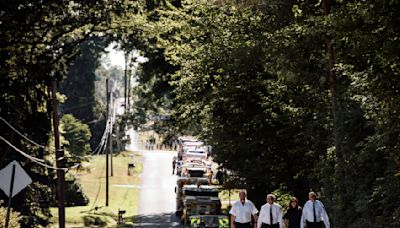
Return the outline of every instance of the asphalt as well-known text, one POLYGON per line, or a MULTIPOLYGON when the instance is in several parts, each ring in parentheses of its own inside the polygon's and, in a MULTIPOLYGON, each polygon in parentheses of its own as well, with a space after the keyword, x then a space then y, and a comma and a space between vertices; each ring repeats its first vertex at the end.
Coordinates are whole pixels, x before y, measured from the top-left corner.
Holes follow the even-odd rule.
POLYGON ((135 223, 133 227, 181 227, 179 218, 175 216, 176 198, 175 192, 176 176, 172 174, 172 160, 176 152, 166 151, 154 151, 142 150, 141 153, 143 156, 143 171, 141 175, 141 184, 139 198, 139 215, 134 218, 135 223))

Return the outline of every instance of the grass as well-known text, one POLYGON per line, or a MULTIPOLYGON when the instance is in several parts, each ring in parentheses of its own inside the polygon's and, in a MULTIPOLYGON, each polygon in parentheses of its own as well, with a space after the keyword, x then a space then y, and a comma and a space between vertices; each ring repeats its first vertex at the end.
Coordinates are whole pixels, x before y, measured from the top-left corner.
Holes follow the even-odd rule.
MULTIPOLYGON (((116 227, 118 216, 118 209, 125 210, 124 218, 131 218, 138 213, 138 204, 140 180, 139 175, 143 169, 140 156, 131 152, 123 152, 113 157, 113 176, 109 176, 109 207, 105 206, 106 191, 105 164, 105 156, 103 155, 90 157, 89 166, 90 172, 85 171, 83 172, 71 171, 79 181, 82 187, 83 191, 90 200, 88 206, 66 207, 66 227, 87 227, 89 226, 116 227), (128 162, 133 162, 135 167, 131 176, 128 176, 128 162)), ((51 208, 53 219, 55 223, 53 227, 58 227, 56 223, 58 220, 58 208, 51 208)))
POLYGON ((221 190, 219 194, 219 195, 221 202, 222 212, 223 210, 224 214, 229 214, 225 211, 230 209, 229 207, 229 203, 232 205, 235 201, 239 200, 239 195, 240 189, 234 189, 230 190, 221 190))

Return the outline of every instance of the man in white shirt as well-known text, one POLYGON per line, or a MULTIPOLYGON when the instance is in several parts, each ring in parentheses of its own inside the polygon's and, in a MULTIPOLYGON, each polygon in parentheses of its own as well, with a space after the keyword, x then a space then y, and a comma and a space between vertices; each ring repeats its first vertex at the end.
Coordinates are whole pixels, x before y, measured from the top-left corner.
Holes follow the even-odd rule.
POLYGON ((310 192, 309 195, 309 199, 305 204, 303 208, 301 222, 300 228, 304 228, 306 224, 306 228, 323 228, 325 224, 325 228, 330 228, 330 225, 329 218, 325 209, 324 206, 321 201, 317 200, 317 196, 315 192, 310 192))
MULTIPOLYGON (((240 200, 235 202, 232 206, 231 210, 229 212, 231 215, 231 228, 252 228, 252 215, 255 222, 256 220, 257 222, 257 215, 258 211, 252 202, 246 199, 246 195, 245 191, 241 191, 240 190, 239 195, 240 200)), ((256 228, 256 224, 254 224, 254 228, 256 228)))
POLYGON ((275 195, 272 194, 268 194, 266 199, 267 203, 262 206, 260 212, 258 219, 257 226, 257 228, 283 228, 282 217, 282 208, 279 204, 275 203, 274 203, 276 199, 275 195))

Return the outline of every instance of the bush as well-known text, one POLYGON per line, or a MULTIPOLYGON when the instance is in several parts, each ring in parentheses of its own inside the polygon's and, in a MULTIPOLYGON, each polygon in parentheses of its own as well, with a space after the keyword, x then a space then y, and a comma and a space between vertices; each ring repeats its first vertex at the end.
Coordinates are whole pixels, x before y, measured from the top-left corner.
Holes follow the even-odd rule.
POLYGON ((107 225, 107 222, 105 218, 103 217, 92 215, 94 216, 86 216, 82 219, 84 219, 84 223, 85 227, 90 227, 94 225, 97 226, 103 226, 103 227, 107 225))
MULTIPOLYGON (((20 226, 19 222, 21 218, 20 215, 20 213, 16 212, 14 212, 11 208, 10 214, 9 227, 15 228, 19 228, 20 226)), ((3 202, 4 201, 0 200, 0 227, 5 227, 5 220, 7 213, 7 208, 2 206, 3 202)))
POLYGON ((65 114, 62 118, 60 122, 62 127, 62 134, 66 141, 65 145, 65 149, 73 155, 78 156, 83 156, 87 154, 91 151, 90 144, 91 133, 89 127, 85 124, 76 119, 73 115, 69 114, 65 114))
POLYGON ((66 181, 66 187, 67 185, 66 194, 66 206, 86 206, 89 202, 89 201, 88 197, 84 194, 80 185, 80 184, 74 180, 72 181, 66 181))

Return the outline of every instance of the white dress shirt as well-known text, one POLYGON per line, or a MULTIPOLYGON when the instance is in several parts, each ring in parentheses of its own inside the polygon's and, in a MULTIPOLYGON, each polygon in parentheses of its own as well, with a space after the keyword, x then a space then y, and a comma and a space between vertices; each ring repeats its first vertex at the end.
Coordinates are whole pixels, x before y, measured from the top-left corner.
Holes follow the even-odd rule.
POLYGON ((242 223, 246 223, 251 222, 251 216, 256 214, 259 212, 258 211, 252 202, 248 200, 247 199, 243 205, 240 201, 237 201, 233 204, 231 210, 230 208, 229 214, 235 216, 235 222, 242 223))
POLYGON ((303 208, 301 222, 301 228, 304 228, 304 223, 305 225, 306 221, 311 222, 318 222, 323 221, 323 224, 324 222, 326 228, 330 228, 330 225, 329 218, 324 207, 324 206, 321 201, 317 200, 315 200, 315 207, 316 221, 314 221, 314 215, 313 202, 310 200, 305 203, 305 204, 303 208))
POLYGON ((270 213, 271 207, 272 209, 272 223, 275 224, 279 223, 279 227, 281 228, 283 227, 282 218, 282 209, 280 205, 276 203, 271 204, 267 203, 261 207, 260 213, 258 218, 257 227, 259 228, 263 225, 261 224, 264 223, 270 225, 271 225, 270 213))

